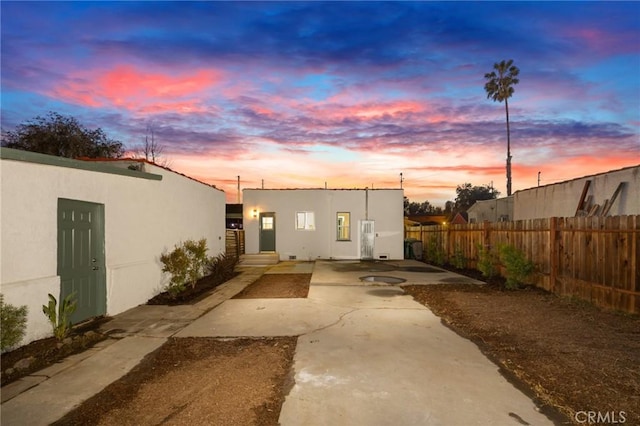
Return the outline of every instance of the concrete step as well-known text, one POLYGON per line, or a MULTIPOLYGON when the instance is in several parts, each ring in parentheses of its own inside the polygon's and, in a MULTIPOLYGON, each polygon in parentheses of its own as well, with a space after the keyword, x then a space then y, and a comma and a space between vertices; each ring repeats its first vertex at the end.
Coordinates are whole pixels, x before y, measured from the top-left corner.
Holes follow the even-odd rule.
POLYGON ((274 265, 279 263, 279 253, 260 253, 258 254, 244 254, 240 256, 239 265, 246 266, 257 266, 274 265))

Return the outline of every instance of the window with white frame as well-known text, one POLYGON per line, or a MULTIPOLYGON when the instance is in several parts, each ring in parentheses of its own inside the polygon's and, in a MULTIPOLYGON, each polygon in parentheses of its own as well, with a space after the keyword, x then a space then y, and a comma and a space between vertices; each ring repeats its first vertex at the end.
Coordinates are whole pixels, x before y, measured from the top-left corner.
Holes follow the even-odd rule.
POLYGON ((296 212, 296 217, 295 230, 315 230, 314 212, 296 212))
POLYGON ((350 241, 350 212, 337 212, 337 241, 350 241))

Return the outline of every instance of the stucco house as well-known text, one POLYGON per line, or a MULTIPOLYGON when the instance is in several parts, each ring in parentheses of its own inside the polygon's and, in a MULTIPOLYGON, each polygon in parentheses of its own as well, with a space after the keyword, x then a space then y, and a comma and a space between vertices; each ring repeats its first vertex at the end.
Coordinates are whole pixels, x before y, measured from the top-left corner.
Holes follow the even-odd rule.
POLYGON ((403 247, 404 235, 403 206, 404 193, 402 189, 243 189, 243 221, 245 232, 245 249, 247 254, 276 253, 280 260, 351 259, 402 259, 404 255, 403 247))
POLYGON ((211 256, 225 251, 225 195, 223 191, 170 170, 141 160, 81 161, 4 148, 0 148, 1 206, 0 226, 1 236, 1 289, 6 302, 15 306, 27 305, 29 309, 27 331, 22 344, 52 335, 52 330, 40 307, 48 301, 48 292, 60 299, 73 292, 77 293, 78 307, 72 319, 74 323, 99 315, 114 315, 143 303, 162 290, 168 278, 161 271, 160 255, 184 240, 206 238, 211 256))

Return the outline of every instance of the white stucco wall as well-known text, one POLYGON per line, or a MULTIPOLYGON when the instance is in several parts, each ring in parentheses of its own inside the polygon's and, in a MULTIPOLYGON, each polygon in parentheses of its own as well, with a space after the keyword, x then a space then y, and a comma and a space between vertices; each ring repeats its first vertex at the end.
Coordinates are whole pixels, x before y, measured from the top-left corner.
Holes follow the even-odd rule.
POLYGON ((254 218, 252 212, 274 212, 276 216, 276 248, 281 260, 287 260, 294 255, 297 260, 333 259, 360 259, 359 221, 366 218, 375 221, 374 259, 384 256, 390 259, 403 259, 403 191, 399 189, 395 190, 313 189, 288 189, 284 190, 256 189, 244 189, 243 194, 243 221, 245 232, 245 253, 259 253, 259 227, 258 218, 254 218), (337 212, 349 212, 351 217, 351 241, 337 241, 337 212), (295 230, 295 213, 304 211, 314 212, 316 229, 312 231, 295 230))
POLYGON ((225 218, 225 197, 222 191, 157 166, 145 164, 145 172, 162 176, 162 180, 151 180, 100 172, 2 158, 0 163, 1 195, 0 218, 1 246, 1 290, 7 303, 29 306, 28 328, 24 343, 51 335, 51 330, 40 307, 47 302, 47 293, 59 294, 59 278, 57 274, 57 198, 65 198, 103 204, 105 215, 105 246, 107 305, 107 315, 114 315, 145 302, 160 291, 167 279, 161 272, 160 254, 187 239, 207 238, 210 256, 224 252, 225 218))
POLYGON ((624 215, 640 215, 640 166, 635 166, 549 185, 514 192, 514 220, 520 220, 551 217, 574 217, 586 180, 591 181, 587 195, 593 197, 593 204, 604 205, 605 200, 610 199, 621 182, 627 182, 615 200, 608 214, 609 216, 624 215))

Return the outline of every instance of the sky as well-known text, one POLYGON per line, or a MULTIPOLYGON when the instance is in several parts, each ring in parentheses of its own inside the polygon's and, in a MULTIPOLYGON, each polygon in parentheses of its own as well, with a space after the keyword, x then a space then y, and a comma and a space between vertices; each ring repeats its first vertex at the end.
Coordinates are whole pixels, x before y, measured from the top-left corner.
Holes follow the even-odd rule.
POLYGON ((506 196, 506 125, 504 104, 487 99, 484 76, 498 61, 512 59, 520 71, 520 81, 508 102, 511 127, 511 148, 514 191, 640 164, 640 2, 108 2, 0 2, 1 25, 1 124, 3 132, 51 111, 77 118, 87 128, 99 127, 134 153, 152 129, 170 168, 225 190, 228 202, 237 202, 237 176, 242 188, 404 188, 405 196, 416 202, 428 201, 437 207, 455 198, 458 184, 491 185, 506 196))

